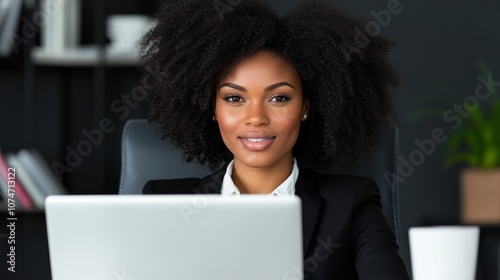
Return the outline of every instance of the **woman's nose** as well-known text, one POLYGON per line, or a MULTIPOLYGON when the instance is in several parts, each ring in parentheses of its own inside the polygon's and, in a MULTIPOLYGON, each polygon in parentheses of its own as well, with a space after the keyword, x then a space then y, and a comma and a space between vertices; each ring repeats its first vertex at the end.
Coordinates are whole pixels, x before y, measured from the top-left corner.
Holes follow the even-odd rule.
POLYGON ((261 104, 252 104, 248 107, 247 111, 247 115, 245 121, 247 126, 251 126, 258 127, 267 125, 269 122, 269 118, 265 107, 261 104))

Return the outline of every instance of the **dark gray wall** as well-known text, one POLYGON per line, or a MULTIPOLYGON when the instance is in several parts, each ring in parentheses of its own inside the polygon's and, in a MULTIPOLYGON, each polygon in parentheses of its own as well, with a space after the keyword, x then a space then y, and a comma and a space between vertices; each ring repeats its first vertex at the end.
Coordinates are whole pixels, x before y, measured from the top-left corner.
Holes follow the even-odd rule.
MULTIPOLYGON (((425 108, 438 107, 443 111, 453 108, 454 103, 461 104, 467 96, 473 95, 480 74, 475 62, 483 58, 490 67, 494 76, 500 71, 500 60, 497 53, 500 48, 500 34, 497 29, 500 24, 500 1, 457 1, 401 0, 402 12, 393 16, 387 26, 381 29, 382 34, 394 40, 397 45, 391 53, 390 58, 406 83, 396 92, 396 101, 401 123, 401 156, 408 161, 412 152, 418 149, 414 141, 429 138, 434 129, 441 128, 447 134, 452 131, 451 124, 440 118, 411 122, 406 117, 409 112, 425 108), (435 87, 436 83, 444 84, 452 90, 446 91, 435 87)), ((48 161, 63 160, 65 145, 74 145, 82 139, 81 130, 94 128, 91 117, 92 103, 88 98, 92 91, 93 69, 69 69, 37 67, 35 88, 37 93, 35 133, 37 141, 33 147, 40 149, 48 161)), ((404 259, 409 264, 407 232, 408 227, 431 223, 454 223, 458 221, 459 206, 458 185, 457 179, 459 168, 445 169, 441 164, 444 157, 442 150, 444 144, 436 144, 436 151, 425 157, 423 163, 415 167, 400 185, 404 259)), ((133 68, 107 70, 105 115, 113 119, 118 129, 107 137, 104 144, 99 147, 105 155, 103 166, 107 167, 98 174, 93 173, 93 160, 89 159, 65 180, 73 193, 111 192, 117 188, 119 173, 119 131, 124 120, 110 110, 110 103, 124 93, 129 93, 137 83, 137 74, 133 68)), ((1 121, 0 144, 4 151, 12 152, 26 146, 23 141, 22 95, 23 85, 23 61, 22 54, 7 60, 0 59, 0 110, 1 121)), ((373 15, 369 12, 386 9, 391 0, 353 1, 333 1, 346 10, 373 21, 373 15)), ((269 3, 283 13, 301 1, 274 0, 269 3)), ((142 104, 137 110, 133 110, 127 118, 145 116, 147 108, 142 104)), ((92 41, 91 28, 87 20, 85 40, 92 41)), ((116 1, 110 1, 111 9, 121 12, 126 9, 112 6, 116 1)), ((479 106, 487 106, 487 99, 479 106)))

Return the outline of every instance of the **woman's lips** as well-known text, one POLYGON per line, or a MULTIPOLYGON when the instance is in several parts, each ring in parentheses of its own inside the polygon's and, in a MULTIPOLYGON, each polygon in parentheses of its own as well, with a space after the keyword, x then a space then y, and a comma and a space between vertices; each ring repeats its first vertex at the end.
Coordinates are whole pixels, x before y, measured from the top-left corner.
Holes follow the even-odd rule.
POLYGON ((275 136, 269 134, 259 133, 247 133, 238 137, 243 145, 248 149, 254 151, 260 151, 264 150, 272 144, 275 138, 275 136))

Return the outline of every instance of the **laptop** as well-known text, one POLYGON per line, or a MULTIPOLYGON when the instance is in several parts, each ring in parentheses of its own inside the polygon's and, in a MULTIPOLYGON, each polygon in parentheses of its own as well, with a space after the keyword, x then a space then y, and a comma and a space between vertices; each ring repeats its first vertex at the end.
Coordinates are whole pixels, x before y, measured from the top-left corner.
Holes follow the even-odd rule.
POLYGON ((45 202, 52 280, 156 280, 161 279, 184 280, 252 280, 303 279, 302 270, 303 266, 301 204, 300 199, 295 196, 278 198, 258 195, 245 195, 237 197, 223 197, 219 195, 156 195, 152 196, 132 195, 123 196, 113 195, 66 195, 48 197, 45 202))

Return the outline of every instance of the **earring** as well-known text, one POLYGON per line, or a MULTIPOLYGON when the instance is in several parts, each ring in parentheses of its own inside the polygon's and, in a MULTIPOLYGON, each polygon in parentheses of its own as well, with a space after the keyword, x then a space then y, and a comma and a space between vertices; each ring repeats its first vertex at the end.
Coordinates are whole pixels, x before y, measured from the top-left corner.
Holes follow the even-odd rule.
POLYGON ((307 114, 304 114, 302 120, 303 121, 307 120, 308 117, 307 114))
POLYGON ((212 117, 213 121, 217 121, 217 119, 215 115, 212 117))

